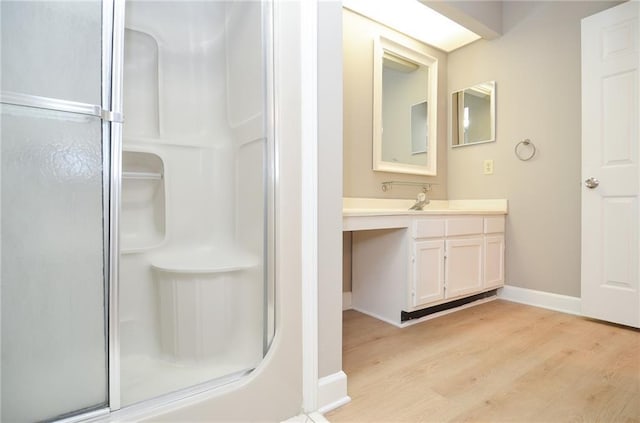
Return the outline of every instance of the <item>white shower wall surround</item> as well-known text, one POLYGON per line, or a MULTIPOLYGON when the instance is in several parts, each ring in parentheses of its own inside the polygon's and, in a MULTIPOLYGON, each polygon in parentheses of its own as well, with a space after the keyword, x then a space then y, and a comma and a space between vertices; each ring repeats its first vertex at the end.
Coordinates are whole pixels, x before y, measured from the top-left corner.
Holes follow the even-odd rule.
POLYGON ((266 118, 266 98, 261 7, 260 2, 155 2, 127 1, 125 33, 123 170, 121 215, 120 298, 121 390, 122 406, 255 367, 262 360, 265 329, 265 209, 266 118))

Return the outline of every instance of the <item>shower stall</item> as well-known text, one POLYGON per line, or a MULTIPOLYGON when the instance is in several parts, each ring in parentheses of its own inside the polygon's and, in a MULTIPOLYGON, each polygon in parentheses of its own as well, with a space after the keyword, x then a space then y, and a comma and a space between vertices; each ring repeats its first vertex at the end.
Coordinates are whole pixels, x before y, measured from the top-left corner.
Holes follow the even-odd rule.
POLYGON ((1 204, 1 421, 14 422, 61 420, 78 421, 106 414, 137 404, 176 399, 215 388, 248 375, 264 358, 275 333, 274 228, 275 152, 273 135, 272 14, 268 1, 106 1, 0 1, 1 78, 0 82, 1 204))

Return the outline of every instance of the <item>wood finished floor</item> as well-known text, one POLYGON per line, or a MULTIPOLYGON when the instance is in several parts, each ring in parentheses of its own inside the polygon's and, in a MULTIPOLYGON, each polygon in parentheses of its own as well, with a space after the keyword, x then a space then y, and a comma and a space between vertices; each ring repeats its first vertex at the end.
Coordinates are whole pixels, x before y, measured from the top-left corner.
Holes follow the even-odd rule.
POLYGON ((354 311, 344 311, 343 336, 343 368, 348 377, 348 392, 352 399, 350 403, 325 415, 330 422, 607 422, 640 422, 640 331, 543 309, 497 300, 401 329, 354 311))

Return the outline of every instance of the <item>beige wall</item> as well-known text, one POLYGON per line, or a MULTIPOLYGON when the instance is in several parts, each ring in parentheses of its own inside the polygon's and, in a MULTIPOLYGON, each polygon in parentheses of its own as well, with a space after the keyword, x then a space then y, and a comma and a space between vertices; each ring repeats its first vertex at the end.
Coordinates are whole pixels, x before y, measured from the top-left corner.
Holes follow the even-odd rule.
POLYGON ((581 99, 580 75, 580 22, 582 18, 614 5, 610 2, 503 2, 503 37, 490 41, 480 40, 449 55, 448 87, 450 92, 488 80, 497 80, 497 142, 453 149, 448 154, 448 193, 450 199, 477 198, 507 198, 509 202, 506 249, 506 284, 525 288, 580 297, 581 99), (514 154, 514 145, 525 138, 530 138, 539 151, 531 161, 519 161, 514 154), (494 175, 482 175, 482 162, 486 159, 494 159, 494 175))
POLYGON ((446 84, 447 66, 447 55, 441 51, 427 46, 348 10, 343 11, 343 33, 344 71, 343 75, 344 97, 344 127, 343 131, 344 173, 344 197, 403 198, 416 198, 419 188, 398 186, 385 193, 381 189, 381 183, 388 180, 429 182, 437 183, 429 197, 436 199, 446 199, 447 188, 446 183, 447 166, 446 157, 447 88, 446 84), (438 154, 437 169, 438 177, 429 177, 372 171, 373 67, 373 40, 379 35, 404 37, 409 45, 438 59, 438 154))

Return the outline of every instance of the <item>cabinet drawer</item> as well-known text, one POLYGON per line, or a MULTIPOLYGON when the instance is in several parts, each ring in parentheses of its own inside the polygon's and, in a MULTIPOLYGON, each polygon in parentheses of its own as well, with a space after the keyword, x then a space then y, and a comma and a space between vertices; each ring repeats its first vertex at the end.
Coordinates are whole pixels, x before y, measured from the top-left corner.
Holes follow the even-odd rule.
POLYGON ((447 219, 446 224, 446 236, 454 236, 478 234, 482 234, 483 230, 483 217, 475 217, 452 218, 447 219))
POLYGON ((414 238, 428 238, 443 237, 445 233, 445 223, 444 219, 426 219, 424 220, 417 220, 414 224, 414 238))
POLYGON ((486 217, 484 220, 484 233, 488 234, 491 233, 501 233, 505 232, 505 216, 497 216, 495 217, 486 217))

